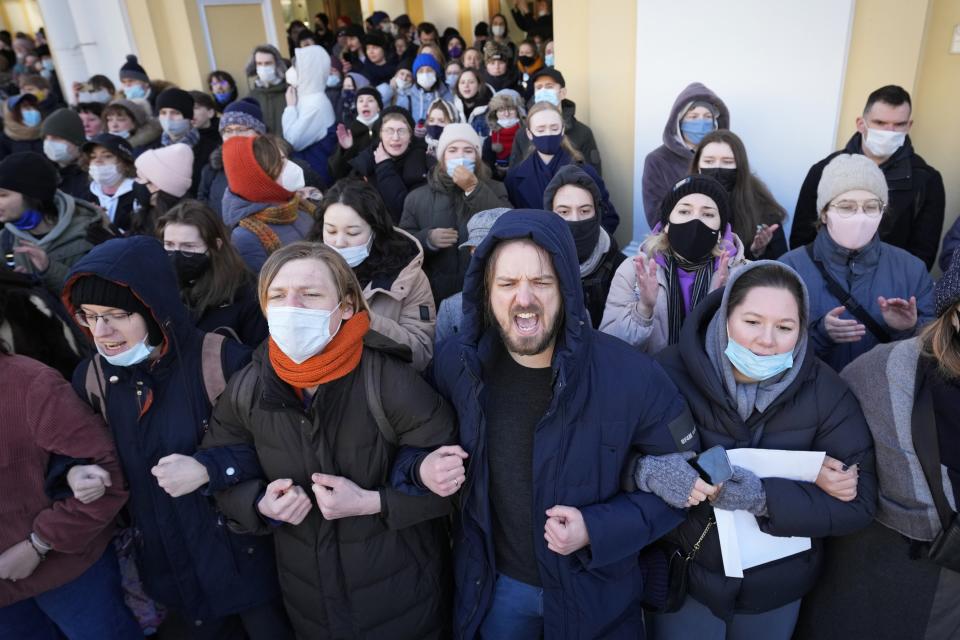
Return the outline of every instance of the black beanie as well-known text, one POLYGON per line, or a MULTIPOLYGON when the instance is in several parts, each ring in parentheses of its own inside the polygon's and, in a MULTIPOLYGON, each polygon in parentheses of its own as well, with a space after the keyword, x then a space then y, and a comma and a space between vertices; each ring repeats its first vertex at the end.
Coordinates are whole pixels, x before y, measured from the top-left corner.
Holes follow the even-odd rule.
POLYGON ((0 189, 16 192, 24 196, 48 203, 52 202, 59 182, 59 175, 57 170, 51 162, 43 155, 33 152, 17 152, 8 156, 0 162, 0 189))
POLYGON ((663 200, 660 213, 660 221, 662 226, 668 223, 670 214, 680 199, 691 194, 702 194, 708 196, 716 203, 720 219, 720 234, 724 233, 725 228, 730 222, 730 209, 728 196, 724 187, 717 180, 704 175, 698 174, 688 176, 677 182, 663 200))
POLYGON ((194 100, 190 93, 182 89, 175 87, 169 87, 159 94, 156 104, 156 108, 158 115, 161 109, 166 108, 174 109, 180 112, 184 119, 193 119, 194 100))
POLYGON ((120 80, 128 79, 137 80, 149 83, 149 78, 144 69, 138 62, 137 56, 133 55, 127 55, 125 64, 121 68, 119 74, 120 80))
POLYGON ((381 111, 383 110, 383 102, 382 97, 379 91, 375 88, 371 86, 366 86, 368 87, 363 87, 356 91, 356 96, 358 97, 362 95, 369 95, 374 97, 381 111))
POLYGON ((86 275, 75 281, 70 289, 70 302, 74 309, 79 310, 81 306, 85 304, 116 308, 140 314, 146 322, 148 333, 148 344, 155 346, 159 345, 163 340, 163 334, 152 313, 133 293, 128 287, 113 282, 95 275, 86 275))

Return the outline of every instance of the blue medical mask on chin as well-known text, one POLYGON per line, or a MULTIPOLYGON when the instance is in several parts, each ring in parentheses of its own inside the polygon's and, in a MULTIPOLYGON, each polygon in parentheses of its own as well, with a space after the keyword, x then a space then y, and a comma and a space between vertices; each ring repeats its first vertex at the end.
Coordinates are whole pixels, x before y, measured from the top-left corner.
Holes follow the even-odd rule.
POLYGON ((471 173, 475 173, 476 165, 475 159, 463 157, 459 158, 455 158, 446 160, 446 170, 448 175, 452 177, 453 173, 457 166, 462 166, 469 170, 471 173))
POLYGON ((147 336, 143 340, 133 347, 117 355, 108 355, 104 353, 100 346, 96 345, 98 352, 111 364, 115 366, 126 367, 133 366, 142 362, 150 356, 156 347, 146 345, 147 336))
POLYGON ((681 122, 680 129, 684 136, 693 144, 699 144, 706 135, 716 129, 715 120, 699 119, 697 120, 686 120, 681 122))
POLYGON ((42 215, 36 210, 31 209, 25 211, 21 217, 14 221, 13 224, 18 230, 25 231, 30 231, 36 228, 42 220, 42 215))
POLYGON ((728 335, 728 343, 724 353, 732 365, 745 376, 756 381, 763 381, 778 375, 791 368, 794 363, 792 350, 785 353, 765 356, 755 354, 749 349, 739 344, 728 335))

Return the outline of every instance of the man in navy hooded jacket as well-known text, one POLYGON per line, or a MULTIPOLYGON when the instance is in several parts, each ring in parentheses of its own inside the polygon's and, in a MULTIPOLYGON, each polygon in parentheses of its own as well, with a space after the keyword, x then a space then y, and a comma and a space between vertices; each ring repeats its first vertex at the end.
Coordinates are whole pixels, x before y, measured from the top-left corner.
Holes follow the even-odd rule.
POLYGON ((447 341, 436 358, 433 372, 439 390, 457 409, 462 447, 444 447, 420 460, 416 478, 436 491, 439 479, 444 493, 460 490, 461 508, 455 531, 455 588, 454 633, 457 638, 614 638, 643 636, 640 603, 644 588, 639 551, 679 524, 683 515, 650 493, 622 490, 621 478, 637 455, 664 454, 697 447, 698 438, 684 400, 658 364, 613 338, 593 330, 584 307, 576 249, 568 227, 558 215, 536 210, 514 210, 500 217, 473 257, 464 283, 464 326, 457 340, 447 341), (466 474, 458 464, 466 457, 466 474))

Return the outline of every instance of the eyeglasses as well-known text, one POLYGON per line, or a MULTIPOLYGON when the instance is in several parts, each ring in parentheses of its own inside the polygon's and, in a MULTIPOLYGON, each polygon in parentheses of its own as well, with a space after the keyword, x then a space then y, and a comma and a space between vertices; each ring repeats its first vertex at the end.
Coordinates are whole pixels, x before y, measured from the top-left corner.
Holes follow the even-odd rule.
POLYGON ((399 128, 386 128, 382 129, 383 137, 388 138, 393 138, 404 139, 410 137, 410 130, 406 128, 403 127, 399 128))
POLYGON ((127 324, 134 312, 115 312, 104 314, 92 314, 79 310, 74 313, 74 317, 81 326, 89 328, 94 328, 98 320, 102 319, 107 326, 119 326, 127 324))
POLYGON ((829 204, 829 208, 837 212, 838 215, 845 218, 853 216, 859 211, 870 217, 878 217, 883 213, 885 206, 883 202, 877 199, 861 202, 849 200, 844 200, 829 204))

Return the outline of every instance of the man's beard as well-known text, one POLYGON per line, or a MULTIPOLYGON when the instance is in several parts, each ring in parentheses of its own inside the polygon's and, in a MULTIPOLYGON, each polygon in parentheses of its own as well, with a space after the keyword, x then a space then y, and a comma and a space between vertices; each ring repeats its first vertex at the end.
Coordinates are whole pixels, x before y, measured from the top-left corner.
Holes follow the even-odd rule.
POLYGON ((493 311, 488 302, 486 313, 488 322, 495 325, 503 343, 510 353, 521 356, 531 356, 540 354, 550 347, 559 333, 562 323, 563 311, 562 306, 557 312, 550 322, 547 330, 538 335, 530 336, 511 336, 510 329, 515 315, 519 313, 536 313, 542 322, 547 321, 542 307, 538 305, 527 307, 512 307, 509 312, 507 320, 508 326, 505 328, 493 311))

